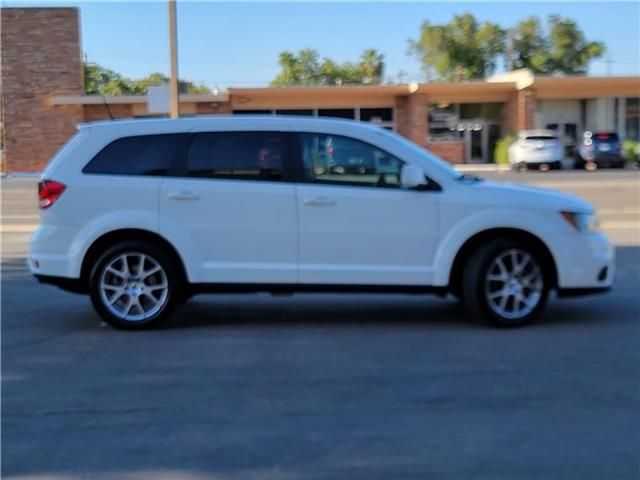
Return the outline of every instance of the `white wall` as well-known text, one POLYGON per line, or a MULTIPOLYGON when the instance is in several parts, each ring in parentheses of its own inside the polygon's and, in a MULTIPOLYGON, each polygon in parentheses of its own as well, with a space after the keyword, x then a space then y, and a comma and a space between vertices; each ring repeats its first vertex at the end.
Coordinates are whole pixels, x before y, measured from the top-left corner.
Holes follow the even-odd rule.
POLYGON ((554 123, 571 123, 576 124, 579 132, 581 128, 580 121, 580 100, 541 100, 537 102, 537 110, 534 117, 536 128, 545 128, 547 124, 554 123))
POLYGON ((593 131, 614 131, 616 115, 614 98, 599 98, 597 99, 592 99, 587 101, 587 112, 585 129, 593 131))

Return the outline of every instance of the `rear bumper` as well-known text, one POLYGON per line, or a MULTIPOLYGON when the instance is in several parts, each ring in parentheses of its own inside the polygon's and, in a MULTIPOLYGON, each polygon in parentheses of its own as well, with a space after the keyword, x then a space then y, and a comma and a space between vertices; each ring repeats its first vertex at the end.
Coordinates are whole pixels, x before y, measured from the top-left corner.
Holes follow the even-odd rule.
POLYGON ((40 283, 55 286, 63 290, 68 292, 85 294, 88 293, 88 286, 79 279, 75 279, 71 278, 48 275, 34 274, 34 276, 40 283))

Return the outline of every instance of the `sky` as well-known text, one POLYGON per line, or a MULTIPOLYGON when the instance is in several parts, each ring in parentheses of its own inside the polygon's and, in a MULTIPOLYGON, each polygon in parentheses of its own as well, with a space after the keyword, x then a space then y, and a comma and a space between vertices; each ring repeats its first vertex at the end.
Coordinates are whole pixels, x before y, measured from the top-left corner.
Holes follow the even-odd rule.
MULTIPOLYGON (((607 47, 607 57, 591 63, 589 75, 640 75, 640 2, 411 2, 259 2, 227 2, 178 0, 179 77, 214 88, 265 86, 279 73, 278 54, 284 50, 296 51, 308 47, 336 61, 356 61, 364 49, 374 48, 385 55, 385 76, 395 78, 400 71, 406 72, 405 81, 424 81, 418 60, 407 54, 408 39, 417 38, 422 22, 439 23, 448 22, 453 15, 470 12, 479 20, 495 22, 506 29, 531 14, 544 18, 553 13, 576 20, 588 40, 603 41, 607 47)), ((112 1, 14 1, 2 1, 6 6, 75 6, 80 7, 83 51, 87 58, 131 78, 141 78, 154 71, 169 73, 167 2, 153 1, 136 2, 112 1)))

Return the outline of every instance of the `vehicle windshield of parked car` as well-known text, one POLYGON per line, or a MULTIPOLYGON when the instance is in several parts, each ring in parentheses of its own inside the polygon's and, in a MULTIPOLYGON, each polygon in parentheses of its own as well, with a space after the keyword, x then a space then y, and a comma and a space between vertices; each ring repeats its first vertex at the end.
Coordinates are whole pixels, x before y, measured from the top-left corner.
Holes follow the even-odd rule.
POLYGON ((525 140, 530 141, 556 141, 559 139, 558 138, 554 136, 542 135, 537 135, 533 136, 529 136, 525 137, 525 140))

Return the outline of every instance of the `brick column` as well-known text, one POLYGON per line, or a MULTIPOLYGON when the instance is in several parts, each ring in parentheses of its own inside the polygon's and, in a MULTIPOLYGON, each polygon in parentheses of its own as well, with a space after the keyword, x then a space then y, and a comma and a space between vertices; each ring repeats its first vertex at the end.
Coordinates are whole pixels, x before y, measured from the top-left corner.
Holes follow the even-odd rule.
POLYGON ((512 93, 508 101, 504 103, 502 114, 502 128, 504 134, 516 134, 521 130, 534 128, 535 122, 534 118, 536 106, 536 101, 534 92, 530 89, 525 89, 512 93))
POLYGON ((75 131, 75 125, 83 120, 83 106, 66 106, 54 107, 49 103, 52 95, 82 95, 84 90, 79 30, 79 16, 77 8, 2 8, 0 30, 1 61, 0 68, 0 85, 2 108, 2 120, 5 150, 4 171, 41 171, 50 158, 75 131))
POLYGON ((427 97, 423 94, 411 94, 396 97, 396 131, 424 148, 427 144, 428 124, 428 116, 427 97))

